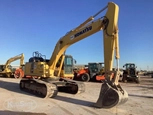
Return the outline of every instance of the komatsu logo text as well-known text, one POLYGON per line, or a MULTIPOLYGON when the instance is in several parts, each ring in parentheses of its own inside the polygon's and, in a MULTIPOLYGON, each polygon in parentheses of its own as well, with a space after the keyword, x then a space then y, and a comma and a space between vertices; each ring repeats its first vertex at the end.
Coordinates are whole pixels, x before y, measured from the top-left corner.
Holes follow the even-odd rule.
POLYGON ((92 26, 88 26, 90 27, 87 27, 83 30, 75 34, 74 37, 77 37, 91 30, 92 30, 92 26))

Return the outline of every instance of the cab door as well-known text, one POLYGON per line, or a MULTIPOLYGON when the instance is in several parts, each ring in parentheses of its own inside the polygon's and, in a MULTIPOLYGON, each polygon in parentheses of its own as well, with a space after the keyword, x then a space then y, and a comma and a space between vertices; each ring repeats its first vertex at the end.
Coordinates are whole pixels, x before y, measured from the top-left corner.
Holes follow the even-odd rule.
POLYGON ((67 74, 73 74, 73 60, 72 56, 65 56, 64 65, 63 64, 64 68, 64 73, 67 74))

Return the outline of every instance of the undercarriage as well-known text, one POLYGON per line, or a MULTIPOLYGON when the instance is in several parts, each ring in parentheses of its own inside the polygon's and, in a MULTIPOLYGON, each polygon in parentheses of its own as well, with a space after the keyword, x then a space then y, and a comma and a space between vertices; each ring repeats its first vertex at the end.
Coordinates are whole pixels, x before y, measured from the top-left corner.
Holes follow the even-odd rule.
POLYGON ((20 82, 20 89, 24 91, 28 92, 40 97, 45 98, 50 98, 48 97, 52 98, 56 96, 57 96, 58 92, 59 90, 59 92, 63 92, 73 94, 77 94, 81 93, 85 91, 85 87, 84 83, 76 81, 69 79, 59 78, 61 79, 57 81, 53 81, 45 79, 26 78, 22 78, 22 80, 20 82))
MULTIPOLYGON (((76 81, 69 79, 61 78, 57 81, 53 81, 48 79, 44 79, 26 78, 22 78, 22 79, 20 82, 20 89, 24 91, 28 92, 35 95, 39 97, 46 98, 53 98, 57 96, 58 92, 62 92, 72 94, 77 94, 85 92, 85 84, 82 82, 76 81)), ((96 103, 93 106, 97 108, 110 108, 116 106, 116 105, 125 103, 128 99, 128 95, 126 91, 122 89, 120 85, 114 85, 109 81, 105 80, 102 84, 98 99, 96 103)))

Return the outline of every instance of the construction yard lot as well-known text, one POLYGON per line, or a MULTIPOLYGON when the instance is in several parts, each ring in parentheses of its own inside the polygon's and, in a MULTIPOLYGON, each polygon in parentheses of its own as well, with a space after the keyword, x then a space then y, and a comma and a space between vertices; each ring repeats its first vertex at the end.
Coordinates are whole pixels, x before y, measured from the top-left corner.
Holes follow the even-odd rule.
POLYGON ((152 115, 153 113, 153 78, 152 78, 148 76, 141 76, 141 82, 140 84, 132 83, 120 83, 123 89, 124 89, 128 92, 129 96, 129 97, 128 101, 124 104, 123 105, 119 105, 110 109, 97 109, 91 106, 97 101, 102 83, 88 82, 85 83, 86 87, 86 91, 84 93, 75 95, 68 94, 62 93, 59 92, 57 97, 53 98, 49 98, 45 99, 37 97, 33 95, 20 91, 19 86, 20 79, 6 78, 0 78, 0 115, 152 115))

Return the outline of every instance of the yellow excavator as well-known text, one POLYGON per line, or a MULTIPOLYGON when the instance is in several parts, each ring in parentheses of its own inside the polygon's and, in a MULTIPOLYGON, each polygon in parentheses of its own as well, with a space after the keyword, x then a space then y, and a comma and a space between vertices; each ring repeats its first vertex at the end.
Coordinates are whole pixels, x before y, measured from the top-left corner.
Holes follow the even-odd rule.
MULTIPOLYGON (((21 80, 19 85, 21 90, 36 94, 37 95, 45 98, 50 97, 54 98, 57 94, 59 90, 60 91, 73 94, 81 93, 85 91, 85 86, 83 82, 75 81, 70 79, 62 78, 61 79, 60 74, 61 70, 65 69, 61 66, 63 65, 63 61, 65 58, 65 52, 68 47, 73 44, 76 43, 97 32, 103 30, 104 42, 104 58, 105 68, 104 66, 105 74, 105 79, 102 84, 101 89, 98 100, 97 101, 94 105, 94 107, 101 108, 110 108, 116 106, 116 105, 125 103, 128 99, 128 93, 123 89, 122 88, 118 82, 119 76, 120 76, 119 67, 119 58, 120 58, 119 54, 118 31, 118 17, 119 9, 118 5, 112 2, 109 2, 108 5, 93 16, 90 17, 84 22, 80 25, 74 29, 69 31, 67 34, 60 38, 56 45, 51 57, 48 61, 47 61, 40 56, 35 56, 30 59, 29 62, 26 62, 24 67, 25 71, 25 76, 21 80), (113 62, 114 58, 114 50, 116 55, 115 58, 117 62, 117 69, 114 70, 116 71, 112 71, 113 62), (107 9, 105 16, 102 17, 96 20, 93 19, 100 13, 107 9), (57 71, 57 65, 58 61, 61 56, 62 56, 62 60, 58 69, 58 74, 57 71), (26 78, 26 76, 31 76, 30 78, 26 78)), ((66 65, 71 65, 72 60, 68 58, 67 61, 66 65)))
POLYGON ((12 77, 14 76, 14 74, 12 66, 10 64, 15 61, 20 59, 20 65, 21 67, 24 63, 24 54, 22 54, 24 53, 20 54, 16 56, 12 57, 6 61, 7 62, 3 65, 0 65, 0 74, 1 76, 12 77))

